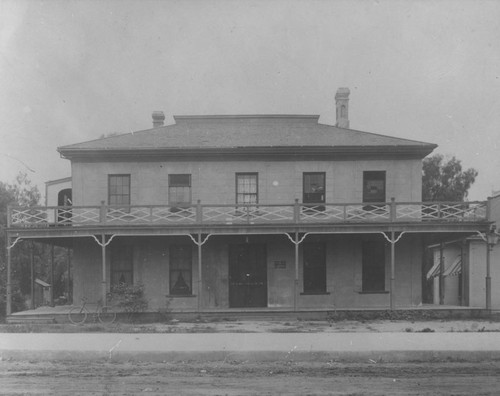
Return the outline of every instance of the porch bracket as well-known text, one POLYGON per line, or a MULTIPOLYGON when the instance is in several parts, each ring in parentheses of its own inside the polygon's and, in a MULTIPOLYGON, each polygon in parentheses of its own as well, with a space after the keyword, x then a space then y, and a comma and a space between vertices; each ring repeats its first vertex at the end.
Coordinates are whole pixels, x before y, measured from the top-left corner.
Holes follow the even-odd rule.
POLYGON ((95 240, 99 246, 104 247, 108 246, 117 234, 112 234, 108 240, 109 241, 105 241, 104 237, 102 243, 95 235, 91 235, 95 240))
POLYGON ((406 232, 404 231, 402 231, 395 240, 394 237, 392 235, 394 232, 391 232, 391 237, 390 239, 385 232, 380 232, 388 242, 392 244, 396 244, 406 232))
POLYGON ((198 240, 194 238, 192 234, 185 234, 188 235, 195 244, 200 247, 204 245, 208 240, 211 235, 212 237, 212 234, 207 234, 207 236, 202 240, 201 234, 199 235, 198 236, 198 240))
POLYGON ((304 241, 307 236, 311 234, 311 233, 308 232, 304 234, 300 240, 298 238, 298 234, 296 239, 292 238, 289 233, 285 233, 285 234, 292 243, 298 246, 299 245, 304 241))
POLYGON ((7 246, 8 251, 9 250, 13 248, 18 242, 22 241, 22 238, 20 237, 16 237, 12 244, 9 246, 7 246))

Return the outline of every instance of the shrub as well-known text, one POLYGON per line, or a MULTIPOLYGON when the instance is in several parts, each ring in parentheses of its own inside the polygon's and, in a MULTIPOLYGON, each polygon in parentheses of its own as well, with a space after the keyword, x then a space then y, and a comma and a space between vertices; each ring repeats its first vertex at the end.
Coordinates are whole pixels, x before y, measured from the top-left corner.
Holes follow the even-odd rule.
POLYGON ((148 301, 145 296, 144 291, 144 287, 142 284, 130 285, 123 283, 113 286, 111 290, 111 299, 119 309, 127 313, 128 320, 130 319, 138 313, 146 311, 148 307, 148 301))

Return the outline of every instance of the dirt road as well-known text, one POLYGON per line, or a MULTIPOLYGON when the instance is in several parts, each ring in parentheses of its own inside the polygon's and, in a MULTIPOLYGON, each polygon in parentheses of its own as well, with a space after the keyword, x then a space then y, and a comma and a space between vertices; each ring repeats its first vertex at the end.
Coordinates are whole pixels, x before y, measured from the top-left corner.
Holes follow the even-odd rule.
POLYGON ((371 395, 498 395, 500 388, 500 361, 485 361, 477 363, 448 362, 387 363, 370 361, 359 363, 319 362, 303 362, 285 361, 262 363, 242 361, 223 361, 198 363, 190 362, 168 362, 162 363, 140 362, 118 362, 100 361, 94 362, 56 361, 27 362, 26 361, 0 361, 0 393, 11 395, 27 394, 74 395, 135 395, 139 394, 164 395, 371 395))

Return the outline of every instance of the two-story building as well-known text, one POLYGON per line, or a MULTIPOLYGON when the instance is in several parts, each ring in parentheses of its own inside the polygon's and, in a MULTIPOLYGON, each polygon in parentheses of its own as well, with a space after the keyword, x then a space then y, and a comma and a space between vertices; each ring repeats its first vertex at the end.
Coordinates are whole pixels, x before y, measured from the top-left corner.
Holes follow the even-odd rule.
POLYGON ((94 140, 57 148, 61 155, 72 163, 72 204, 38 208, 11 208, 8 227, 9 247, 22 238, 71 244, 73 251, 73 290, 74 302, 85 296, 94 301, 120 282, 144 285, 151 311, 159 309, 169 300, 173 311, 198 312, 256 309, 297 311, 338 309, 414 307, 422 303, 423 249, 429 243, 487 231, 486 203, 422 203, 422 159, 434 150, 437 145, 349 129, 348 109, 349 90, 341 87, 336 96, 337 125, 320 124, 318 115, 248 115, 174 116, 174 124, 165 125, 163 112, 154 112, 152 129, 94 140))

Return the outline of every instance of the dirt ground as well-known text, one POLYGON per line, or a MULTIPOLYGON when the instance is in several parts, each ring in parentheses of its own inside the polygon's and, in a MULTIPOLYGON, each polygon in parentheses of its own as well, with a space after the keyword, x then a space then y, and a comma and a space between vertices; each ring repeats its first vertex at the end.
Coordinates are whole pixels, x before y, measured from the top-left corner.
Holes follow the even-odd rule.
POLYGON ((136 333, 263 333, 267 332, 280 333, 296 332, 301 333, 330 332, 500 332, 500 320, 477 320, 469 319, 467 320, 417 320, 413 321, 393 320, 375 320, 361 321, 349 320, 329 321, 293 320, 287 321, 281 320, 271 321, 233 320, 188 322, 172 321, 168 323, 160 323, 138 324, 121 322, 106 326, 99 323, 89 323, 79 326, 67 324, 6 324, 0 325, 0 332, 60 332, 68 333, 77 332, 113 332, 136 333))
POLYGON ((500 384, 500 361, 488 361, 476 363, 446 362, 383 363, 370 361, 357 363, 280 361, 264 363, 241 361, 223 361, 199 363, 189 362, 160 363, 142 362, 109 362, 101 361, 92 363, 68 361, 36 362, 14 361, 1 361, 0 366, 1 395, 135 395, 140 394, 163 395, 374 395, 498 395, 500 384))
MULTIPOLYGON (((0 395, 135 395, 140 394, 163 395, 280 395, 421 395, 425 396, 474 395, 498 395, 500 387, 500 361, 490 360, 471 362, 452 360, 417 361, 392 363, 372 360, 353 362, 330 361, 326 362, 297 361, 285 356, 281 361, 265 362, 224 360, 208 362, 181 361, 169 362, 57 361, 28 361, 6 360, 0 361, 0 395)), ((467 320, 395 321, 385 320, 355 321, 344 320, 338 321, 223 321, 178 322, 145 324, 119 323, 108 326, 92 323, 83 326, 35 324, 0 325, 0 332, 107 332, 140 333, 267 333, 372 332, 500 332, 500 322, 485 320, 467 320)))

